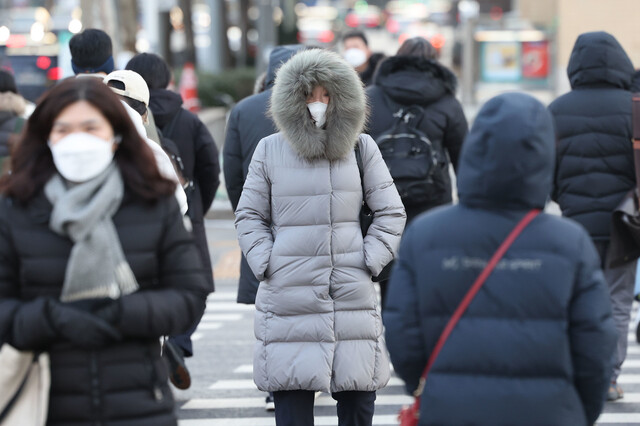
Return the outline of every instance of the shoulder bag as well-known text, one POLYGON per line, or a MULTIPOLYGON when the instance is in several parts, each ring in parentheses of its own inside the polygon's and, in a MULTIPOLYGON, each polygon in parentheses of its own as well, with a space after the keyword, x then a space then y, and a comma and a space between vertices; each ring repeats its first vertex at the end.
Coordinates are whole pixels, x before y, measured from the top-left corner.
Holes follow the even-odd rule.
POLYGON ((398 416, 400 426, 417 426, 420 412, 420 397, 423 391, 428 374, 444 344, 473 299, 494 269, 515 240, 532 220, 540 213, 540 209, 533 209, 526 214, 501 244, 481 273, 465 295, 461 302, 454 312, 443 330, 429 359, 420 379, 419 385, 417 389, 414 393, 415 399, 413 405, 403 407, 398 416))
POLYGON ((640 256, 640 216, 638 199, 640 180, 640 94, 637 93, 633 95, 632 106, 632 116, 634 164, 635 169, 636 185, 632 190, 627 193, 621 202, 613 212, 612 217, 610 240, 605 264, 607 268, 614 268, 635 260, 640 256))
POLYGON ((20 425, 39 426, 45 426, 47 417, 50 385, 49 357, 47 353, 35 353, 31 351, 20 351, 5 343, 0 348, 0 426, 16 426, 20 425))

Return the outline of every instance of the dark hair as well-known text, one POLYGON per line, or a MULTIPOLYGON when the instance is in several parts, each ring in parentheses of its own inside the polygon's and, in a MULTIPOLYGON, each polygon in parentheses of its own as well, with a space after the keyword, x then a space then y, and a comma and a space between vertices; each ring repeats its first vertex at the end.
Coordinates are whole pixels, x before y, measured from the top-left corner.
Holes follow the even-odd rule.
POLYGON ((366 36, 363 31, 358 30, 354 30, 346 33, 342 38, 342 42, 344 43, 347 39, 354 38, 359 38, 363 41, 366 46, 368 46, 368 41, 366 36))
POLYGON ((156 164, 154 154, 138 133, 128 114, 118 98, 101 80, 92 78, 69 78, 54 87, 40 99, 36 108, 28 120, 20 141, 11 159, 11 173, 4 176, 0 181, 0 192, 25 203, 32 199, 56 171, 51 152, 47 143, 55 120, 65 108, 79 101, 86 101, 101 112, 113 128, 114 134, 122 137, 114 156, 123 177, 126 187, 145 200, 152 201, 175 192, 175 182, 161 176, 156 164))
POLYGON ((429 41, 421 37, 415 37, 406 40, 397 51, 396 56, 413 57, 435 60, 438 58, 438 52, 429 41))
POLYGON ((69 42, 69 47, 71 54, 72 60, 79 68, 93 69, 97 68, 104 64, 112 55, 112 41, 108 34, 101 30, 97 29, 86 29, 81 33, 74 35, 69 42))
MULTIPOLYGON (((126 96, 120 95, 116 93, 117 95, 133 109, 137 112, 142 116, 147 112, 147 108, 145 103, 132 98, 126 96)), ((124 82, 117 80, 111 80, 107 82, 108 87, 112 87, 116 89, 122 90, 126 90, 124 82)))
POLYGON ((133 57, 127 64, 125 69, 134 71, 141 75, 146 82, 150 90, 155 89, 166 89, 171 80, 171 70, 163 58, 155 54, 149 53, 142 53, 133 57))
POLYGON ((8 71, 4 69, 0 69, 0 92, 9 92, 18 93, 16 84, 13 75, 8 71))

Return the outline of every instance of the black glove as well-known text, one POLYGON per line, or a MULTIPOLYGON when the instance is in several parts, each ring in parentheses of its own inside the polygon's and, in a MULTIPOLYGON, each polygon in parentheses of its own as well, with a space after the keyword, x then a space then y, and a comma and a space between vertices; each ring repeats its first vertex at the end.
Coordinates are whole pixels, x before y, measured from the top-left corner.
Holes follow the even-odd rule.
POLYGON ((66 303, 70 306, 95 315, 112 325, 116 325, 120 318, 120 299, 104 298, 96 298, 92 299, 85 299, 66 303))
POLYGON ((122 336, 119 331, 103 319, 94 314, 78 308, 72 303, 64 303, 50 298, 47 302, 47 311, 51 325, 61 337, 79 346, 89 348, 101 347, 114 342, 121 340, 122 336))

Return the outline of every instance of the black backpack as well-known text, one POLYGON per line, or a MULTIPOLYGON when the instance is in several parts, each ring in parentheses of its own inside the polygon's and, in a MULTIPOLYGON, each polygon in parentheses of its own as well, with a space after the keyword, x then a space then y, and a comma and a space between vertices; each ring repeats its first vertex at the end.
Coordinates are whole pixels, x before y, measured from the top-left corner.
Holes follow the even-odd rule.
POLYGON ((448 166, 444 152, 440 144, 435 144, 417 127, 424 114, 423 108, 416 106, 411 106, 400 109, 393 115, 396 119, 390 129, 380 135, 376 140, 383 158, 388 168, 403 202, 405 206, 417 205, 429 203, 437 200, 446 189, 448 166))

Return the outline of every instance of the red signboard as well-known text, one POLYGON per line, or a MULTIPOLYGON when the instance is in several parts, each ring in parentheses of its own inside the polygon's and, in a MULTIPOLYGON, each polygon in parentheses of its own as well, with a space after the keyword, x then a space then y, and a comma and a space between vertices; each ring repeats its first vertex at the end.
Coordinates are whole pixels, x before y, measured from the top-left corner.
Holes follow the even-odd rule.
POLYGON ((522 77, 526 79, 546 79, 549 74, 549 43, 546 41, 542 41, 538 42, 522 42, 522 77))

